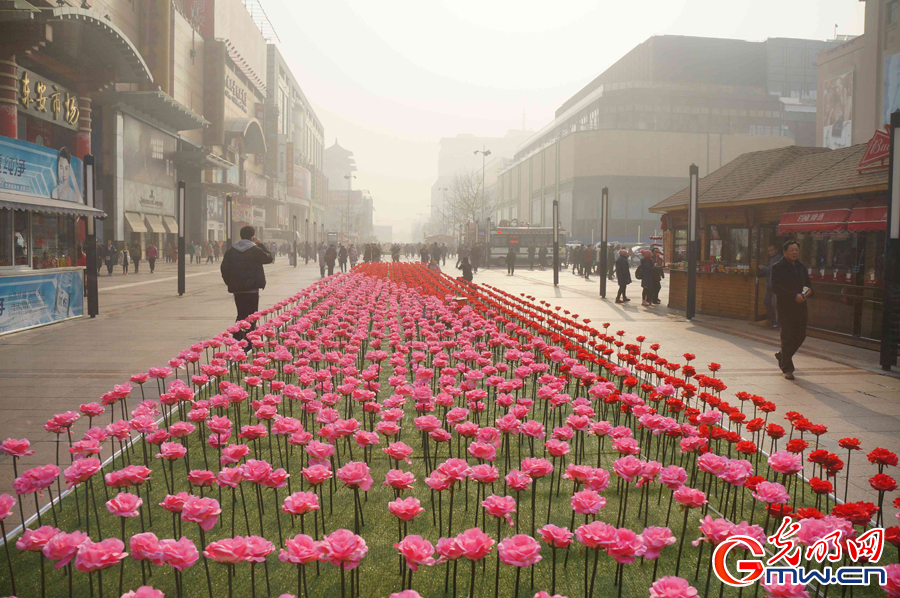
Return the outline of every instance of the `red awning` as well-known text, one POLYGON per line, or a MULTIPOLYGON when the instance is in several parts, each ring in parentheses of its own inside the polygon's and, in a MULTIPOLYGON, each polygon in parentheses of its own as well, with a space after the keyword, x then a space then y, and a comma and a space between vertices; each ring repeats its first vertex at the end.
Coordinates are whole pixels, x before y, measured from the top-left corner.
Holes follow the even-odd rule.
POLYGON ((809 203, 793 206, 782 215, 778 227, 778 234, 804 232, 843 232, 847 230, 847 222, 850 216, 852 203, 847 201, 845 202, 821 202, 809 203))
POLYGON ((873 199, 858 204, 852 211, 849 217, 848 224, 848 230, 853 232, 886 230, 887 216, 887 205, 886 200, 881 200, 873 199))

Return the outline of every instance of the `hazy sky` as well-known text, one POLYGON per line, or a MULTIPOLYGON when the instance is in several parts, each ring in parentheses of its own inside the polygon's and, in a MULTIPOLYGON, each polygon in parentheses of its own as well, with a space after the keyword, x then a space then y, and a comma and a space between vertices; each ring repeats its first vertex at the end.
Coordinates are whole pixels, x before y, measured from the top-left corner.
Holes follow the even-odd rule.
POLYGON ((760 41, 770 37, 832 39, 836 23, 840 34, 863 34, 865 3, 852 0, 645 0, 638 2, 603 0, 380 0, 261 0, 281 40, 281 50, 324 125, 327 148, 336 140, 354 153, 359 171, 355 186, 370 190, 375 200, 375 224, 393 224, 395 239, 408 237, 414 215, 428 211, 431 186, 437 174, 438 139, 463 133, 500 136, 510 129, 521 129, 524 112, 527 129, 539 129, 553 118, 554 109, 627 52, 651 36, 662 34, 706 36, 760 41))

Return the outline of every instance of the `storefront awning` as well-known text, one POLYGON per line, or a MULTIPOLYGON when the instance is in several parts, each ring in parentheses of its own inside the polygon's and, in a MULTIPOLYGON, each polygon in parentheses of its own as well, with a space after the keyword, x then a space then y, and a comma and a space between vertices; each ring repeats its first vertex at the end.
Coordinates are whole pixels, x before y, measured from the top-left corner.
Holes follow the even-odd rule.
POLYGON ((110 73, 110 79, 118 83, 151 83, 153 78, 148 67, 137 49, 129 38, 111 21, 103 17, 100 11, 71 7, 62 7, 41 11, 40 16, 43 20, 52 26, 53 42, 46 45, 43 52, 58 58, 65 64, 72 64, 77 67, 90 64, 94 72, 110 73))
POLYGON ((164 216, 163 221, 165 228, 169 233, 174 234, 178 234, 179 230, 178 223, 174 216, 164 216))
POLYGON ((778 227, 778 234, 786 234, 804 232, 843 232, 847 230, 847 224, 851 211, 852 202, 814 202, 795 205, 782 215, 778 227))
POLYGON ((852 232, 886 230, 887 218, 887 205, 886 200, 868 200, 859 204, 851 211, 848 222, 848 230, 852 232))
POLYGON ((13 210, 69 214, 81 216, 92 216, 99 219, 104 219, 108 216, 101 210, 79 203, 33 196, 29 196, 0 192, 0 208, 8 208, 13 210))
POLYGON ((243 138, 243 144, 244 152, 250 154, 263 154, 267 152, 265 137, 261 126, 258 120, 254 118, 240 118, 226 121, 225 126, 225 133, 226 137, 232 137, 237 136, 243 138))
POLYGON ((124 214, 125 220, 132 232, 139 233, 144 233, 148 232, 140 213, 126 211, 124 214))
POLYGON ((154 233, 165 234, 166 230, 164 227, 161 217, 158 215, 152 214, 148 214, 143 217, 150 232, 154 233))
POLYGON ((192 130, 202 128, 210 124, 205 119, 161 90, 153 91, 108 91, 98 95, 96 101, 109 105, 135 111, 158 123, 163 127, 176 131, 192 130))

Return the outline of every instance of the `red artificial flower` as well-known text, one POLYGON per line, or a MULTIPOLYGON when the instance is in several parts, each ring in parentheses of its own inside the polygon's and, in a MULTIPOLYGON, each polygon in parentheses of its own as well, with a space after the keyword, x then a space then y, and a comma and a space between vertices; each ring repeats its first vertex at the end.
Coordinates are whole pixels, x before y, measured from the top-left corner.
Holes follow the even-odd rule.
POLYGON ((766 427, 766 434, 770 437, 776 440, 782 438, 785 434, 784 428, 776 424, 768 424, 766 427))
POLYGON ((861 442, 858 438, 851 438, 843 438, 838 441, 840 447, 849 450, 861 450, 860 446, 861 442))
POLYGON ((900 548, 900 527, 896 526, 892 526, 885 529, 885 540, 889 543, 900 548))
POLYGON ((872 517, 879 509, 872 503, 861 501, 852 503, 836 504, 832 510, 832 515, 842 518, 851 522, 851 524, 865 526, 870 522, 872 517))
POLYGON ((709 364, 708 365, 708 369, 713 372, 715 372, 721 369, 721 365, 717 363, 713 362, 709 364))
POLYGON ((898 458, 896 454, 886 449, 881 448, 877 448, 867 454, 867 457, 870 463, 877 464, 881 466, 898 466, 898 458))
POLYGON ((890 492, 897 489, 897 482, 890 476, 886 474, 878 474, 869 479, 870 484, 873 489, 880 492, 890 492))
POLYGON ((825 480, 822 480, 817 477, 813 477, 813 478, 809 480, 809 484, 812 490, 817 494, 827 494, 833 492, 833 485, 829 482, 825 480))

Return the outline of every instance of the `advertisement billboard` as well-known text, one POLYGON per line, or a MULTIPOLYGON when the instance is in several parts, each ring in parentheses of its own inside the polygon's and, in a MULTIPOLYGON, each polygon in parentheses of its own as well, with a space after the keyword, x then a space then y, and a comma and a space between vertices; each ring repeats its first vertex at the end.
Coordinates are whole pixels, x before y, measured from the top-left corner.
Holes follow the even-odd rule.
POLYGON ((224 210, 223 206, 224 200, 214 195, 207 195, 207 222, 224 222, 224 210))
POLYGON ((853 95, 853 70, 842 75, 824 81, 824 93, 823 110, 824 114, 823 145, 831 150, 851 146, 853 95))
POLYGON ((71 155, 68 149, 64 147, 58 150, 20 140, 0 136, 0 190, 12 193, 82 203, 82 183, 83 165, 81 160, 71 155))
POLYGON ((34 275, 12 276, 0 278, 0 334, 67 319, 83 315, 83 270, 76 270, 34 275))
POLYGON ((170 158, 176 149, 176 139, 132 117, 124 115, 124 178, 130 180, 151 185, 162 188, 174 189, 176 176, 174 164, 170 158))

